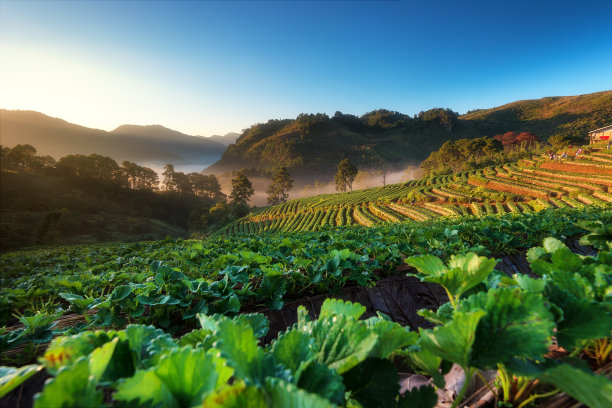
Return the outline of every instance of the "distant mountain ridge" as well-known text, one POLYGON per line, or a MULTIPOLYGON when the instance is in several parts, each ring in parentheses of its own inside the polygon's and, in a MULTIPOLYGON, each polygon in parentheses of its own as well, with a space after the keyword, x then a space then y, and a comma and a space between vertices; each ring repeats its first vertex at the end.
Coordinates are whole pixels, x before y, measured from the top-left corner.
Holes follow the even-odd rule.
POLYGON ((399 168, 408 164, 418 164, 445 142, 451 140, 489 136, 511 132, 532 132, 544 141, 554 134, 568 134, 586 137, 589 130, 612 123, 612 90, 585 95, 558 97, 552 97, 514 102, 498 107, 473 111, 461 116, 451 110, 436 108, 419 114, 414 117, 383 109, 370 112, 359 117, 338 112, 332 117, 322 114, 302 114, 295 119, 271 120, 266 123, 254 125, 244 131, 234 144, 229 146, 219 161, 207 168, 207 172, 219 174, 240 168, 269 169, 279 165, 287 166, 293 176, 312 179, 315 174, 329 179, 339 161, 347 157, 360 168, 399 168))
POLYGON ((0 110, 0 144, 11 147, 17 144, 29 144, 35 147, 40 155, 51 155, 56 159, 69 154, 89 154, 94 153, 111 157, 120 162, 126 160, 141 162, 149 162, 183 164, 195 164, 202 163, 202 167, 220 158, 226 146, 219 142, 202 136, 192 136, 158 125, 143 126, 133 125, 123 125, 110 132, 77 125, 33 111, 22 111, 0 110))
POLYGON ((215 141, 216 141, 223 144, 227 146, 228 145, 235 143, 237 139, 242 135, 234 132, 230 132, 226 134, 221 136, 222 135, 213 135, 208 138, 215 141))

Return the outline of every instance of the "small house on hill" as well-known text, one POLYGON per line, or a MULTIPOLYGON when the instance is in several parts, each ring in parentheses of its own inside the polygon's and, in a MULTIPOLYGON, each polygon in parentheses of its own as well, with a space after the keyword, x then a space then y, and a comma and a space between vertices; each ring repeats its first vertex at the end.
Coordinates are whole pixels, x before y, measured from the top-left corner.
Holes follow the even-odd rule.
POLYGON ((609 125, 604 127, 590 131, 589 134, 590 144, 605 140, 609 140, 612 139, 612 125, 609 125))

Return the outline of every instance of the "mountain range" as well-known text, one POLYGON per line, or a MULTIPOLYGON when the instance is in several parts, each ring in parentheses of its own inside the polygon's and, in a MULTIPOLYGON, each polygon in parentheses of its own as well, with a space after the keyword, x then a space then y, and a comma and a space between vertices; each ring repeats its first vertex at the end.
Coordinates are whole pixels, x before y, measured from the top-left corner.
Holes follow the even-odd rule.
POLYGON ((76 125, 57 118, 53 118, 38 112, 25 111, 0 110, 0 144, 11 147, 17 144, 29 144, 35 147, 39 155, 49 155, 57 159, 68 154, 89 154, 94 153, 111 157, 120 162, 124 160, 149 163, 198 164, 202 164, 202 168, 220 158, 227 145, 235 140, 236 134, 230 133, 227 137, 217 136, 211 138, 187 135, 160 125, 141 126, 135 125, 122 125, 110 132, 76 125))
POLYGON ((397 170, 410 165, 417 165, 447 141, 515 132, 530 132, 536 134, 542 142, 557 134, 586 137, 589 130, 612 123, 612 90, 584 95, 555 97, 518 101, 494 108, 474 110, 462 115, 447 109, 435 108, 412 116, 384 109, 377 110, 358 116, 337 112, 331 117, 325 114, 302 114, 294 119, 280 119, 254 125, 242 132, 210 137, 192 136, 158 125, 143 126, 123 125, 110 132, 80 126, 33 111, 0 110, 0 144, 10 147, 25 143, 33 145, 41 155, 50 155, 57 159, 68 154, 88 154, 95 153, 109 156, 120 162, 126 160, 142 163, 172 163, 176 165, 210 165, 205 172, 229 177, 229 172, 247 167, 267 179, 270 170, 279 165, 286 166, 299 184, 330 181, 340 160, 348 158, 361 169, 379 169, 397 170))

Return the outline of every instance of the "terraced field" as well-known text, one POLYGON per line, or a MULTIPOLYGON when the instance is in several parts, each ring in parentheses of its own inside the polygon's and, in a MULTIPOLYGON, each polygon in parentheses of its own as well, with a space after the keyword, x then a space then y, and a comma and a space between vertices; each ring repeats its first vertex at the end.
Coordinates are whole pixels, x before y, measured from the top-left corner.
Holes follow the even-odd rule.
POLYGON ((450 175, 413 180, 403 183, 361 190, 346 194, 328 194, 290 201, 284 204, 266 208, 252 213, 227 227, 225 233, 257 233, 265 231, 315 231, 329 226, 372 225, 391 222, 420 221, 442 217, 478 216, 536 212, 548 208, 579 208, 586 205, 610 205, 612 201, 612 153, 602 148, 580 156, 561 160, 540 159, 536 160, 522 160, 517 163, 450 175))

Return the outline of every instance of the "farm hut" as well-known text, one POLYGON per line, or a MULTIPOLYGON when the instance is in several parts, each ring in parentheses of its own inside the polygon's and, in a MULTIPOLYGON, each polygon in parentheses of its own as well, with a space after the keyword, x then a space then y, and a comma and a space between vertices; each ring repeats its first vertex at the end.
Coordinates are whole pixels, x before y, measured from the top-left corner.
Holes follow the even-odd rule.
POLYGON ((609 140, 612 139, 612 125, 609 125, 604 127, 590 131, 589 134, 590 144, 605 140, 609 140))

